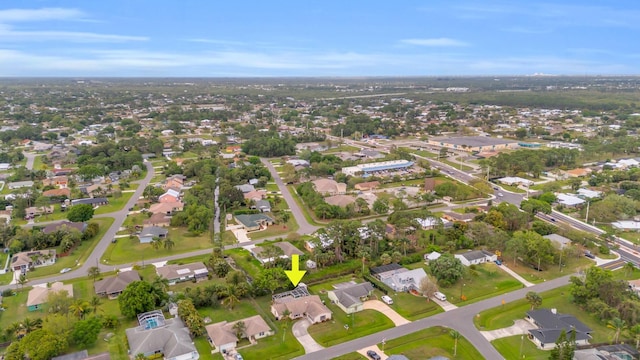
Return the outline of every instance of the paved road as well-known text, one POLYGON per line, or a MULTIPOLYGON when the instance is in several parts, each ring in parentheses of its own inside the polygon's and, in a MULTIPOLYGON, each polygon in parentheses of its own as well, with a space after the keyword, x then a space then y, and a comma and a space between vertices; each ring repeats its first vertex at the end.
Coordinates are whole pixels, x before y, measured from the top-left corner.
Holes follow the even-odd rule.
POLYGON ((457 330, 488 360, 504 359, 485 337, 478 331, 473 323, 473 318, 482 311, 499 306, 503 300, 507 303, 524 298, 528 291, 542 292, 569 284, 570 275, 564 277, 541 283, 529 288, 525 288, 465 306, 453 310, 396 327, 374 334, 301 356, 295 359, 308 360, 325 360, 346 354, 379 343, 384 339, 389 340, 393 339, 424 329, 435 326, 443 326, 457 330))
POLYGON ((24 153, 23 153, 27 160, 25 167, 29 170, 33 170, 33 169, 35 158, 38 155, 34 153, 30 153, 26 152, 24 153))
MULTIPOLYGON (((103 254, 125 220, 129 211, 129 208, 133 207, 154 175, 154 171, 150 162, 146 162, 147 174, 144 179, 138 181, 138 187, 132 196, 122 210, 104 215, 114 218, 114 222, 96 246, 85 262, 72 271, 65 274, 55 274, 51 276, 27 282, 29 286, 40 284, 44 284, 51 281, 60 281, 87 276, 89 267, 98 265, 102 271, 113 270, 112 266, 107 266, 99 263, 99 259, 103 254)), ((11 285, 0 286, 0 292, 11 287, 11 285)))
POLYGON ((265 158, 261 158, 262 163, 268 168, 273 178, 295 219, 299 227, 298 232, 300 234, 310 234, 315 232, 319 227, 310 224, 306 219, 303 212, 295 200, 292 196, 271 162, 265 158))

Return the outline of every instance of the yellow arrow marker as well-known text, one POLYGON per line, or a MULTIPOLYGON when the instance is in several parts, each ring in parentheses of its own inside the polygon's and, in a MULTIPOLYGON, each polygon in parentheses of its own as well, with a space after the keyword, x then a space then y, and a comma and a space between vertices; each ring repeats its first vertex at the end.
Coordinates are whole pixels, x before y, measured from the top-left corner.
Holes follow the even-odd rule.
POLYGON ((294 254, 291 259, 292 265, 292 270, 285 270, 285 272, 287 276, 294 286, 297 286, 306 272, 306 270, 299 270, 299 255, 294 254))

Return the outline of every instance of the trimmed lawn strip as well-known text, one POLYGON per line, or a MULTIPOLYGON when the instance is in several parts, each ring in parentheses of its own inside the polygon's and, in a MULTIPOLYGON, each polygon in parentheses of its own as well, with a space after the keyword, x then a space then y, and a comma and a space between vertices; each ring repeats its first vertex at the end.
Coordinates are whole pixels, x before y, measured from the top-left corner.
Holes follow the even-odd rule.
POLYGON ((119 198, 109 197, 109 204, 107 205, 98 207, 95 211, 95 215, 105 214, 122 210, 134 193, 135 192, 122 192, 122 194, 119 198))
MULTIPOLYGON (((457 344, 457 353, 455 357, 453 356, 454 340, 450 334, 450 329, 443 327, 432 327, 396 339, 388 340, 384 346, 385 354, 402 354, 411 359, 428 359, 437 356, 443 356, 448 358, 469 359, 483 359, 482 355, 463 337, 459 338, 457 344)), ((382 349, 382 343, 377 346, 382 349)))
POLYGON ((252 256, 248 250, 238 248, 236 249, 225 250, 225 254, 232 257, 238 267, 246 271, 248 275, 255 279, 261 272, 263 268, 259 261, 252 256))
POLYGON ((519 334, 515 336, 512 336, 495 340, 491 342, 498 352, 506 358, 504 359, 516 359, 525 358, 531 360, 548 360, 550 352, 548 351, 538 349, 535 344, 524 336, 524 340, 519 334))
POLYGON ((277 224, 267 227, 267 229, 260 231, 248 233, 248 237, 252 240, 260 239, 275 236, 281 236, 282 238, 286 238, 287 234, 291 233, 296 232, 299 227, 292 213, 284 227, 283 224, 277 224))
POLYGON ((354 352, 352 353, 347 354, 337 357, 333 358, 333 360, 357 360, 368 359, 368 358, 356 352, 354 352))
POLYGON ((534 283, 538 283, 564 276, 568 274, 574 273, 593 265, 595 262, 583 256, 579 258, 563 259, 566 265, 560 270, 558 264, 546 266, 546 270, 540 272, 526 265, 519 261, 514 262, 512 257, 503 254, 504 258, 503 263, 526 280, 534 283))
POLYGON ((385 330, 395 326, 393 322, 380 312, 373 310, 366 310, 348 315, 337 306, 331 303, 326 295, 322 294, 319 296, 324 300, 328 308, 333 312, 333 316, 332 320, 310 326, 308 330, 310 335, 321 345, 328 347, 359 338, 385 330))
POLYGON ((134 262, 144 262, 145 258, 150 259, 204 249, 211 248, 210 234, 206 233, 194 237, 191 233, 186 232, 184 228, 169 228, 169 232, 168 236, 175 244, 172 249, 166 249, 162 247, 156 250, 149 244, 141 244, 137 237, 132 238, 128 237, 118 238, 116 242, 109 245, 102 258, 103 263, 108 264, 120 264, 134 262))
POLYGON ((330 221, 321 222, 320 220, 316 220, 314 216, 309 210, 297 193, 293 185, 288 185, 287 188, 294 200, 298 205, 301 209, 303 213, 305 218, 311 225, 320 226, 326 226, 330 221))
MULTIPOLYGON (((593 329, 591 343, 600 343, 607 342, 611 340, 612 331, 598 319, 580 309, 577 305, 571 302, 571 297, 569 292, 570 284, 550 291, 544 292, 540 294, 543 300, 540 308, 556 308, 558 312, 572 315, 589 327, 593 329)), ((499 305, 495 308, 481 312, 478 317, 474 318, 474 322, 479 330, 493 330, 507 327, 512 325, 516 319, 524 319, 526 312, 530 310, 530 305, 526 299, 520 299, 503 305, 499 305)))
POLYGON ((435 315, 444 311, 443 309, 434 302, 430 301, 426 298, 417 296, 407 293, 396 293, 398 294, 389 293, 395 303, 389 306, 402 316, 411 321, 435 315))

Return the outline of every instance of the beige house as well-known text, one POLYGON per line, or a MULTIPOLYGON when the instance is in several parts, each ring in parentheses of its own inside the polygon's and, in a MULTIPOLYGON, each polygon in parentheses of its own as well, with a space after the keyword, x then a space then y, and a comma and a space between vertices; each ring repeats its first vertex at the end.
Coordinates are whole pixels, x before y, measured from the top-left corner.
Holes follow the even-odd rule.
POLYGON ((346 193, 347 184, 342 183, 338 183, 334 180, 322 178, 312 181, 313 185, 316 191, 317 192, 323 195, 338 195, 346 193))
POLYGON ((212 324, 205 327, 210 345, 214 348, 214 352, 218 352, 227 353, 235 348, 237 344, 238 338, 236 329, 239 327, 235 325, 242 322, 244 330, 239 338, 246 338, 254 345, 257 340, 274 334, 274 332, 268 325, 260 315, 255 316, 232 322, 223 321, 218 323, 212 324))
POLYGON ((36 267, 45 266, 55 264, 56 260, 56 252, 54 248, 49 250, 43 250, 23 252, 18 253, 13 256, 11 260, 11 269, 14 271, 20 271, 24 273, 36 267))
POLYGON ((71 284, 65 285, 61 282, 55 282, 49 287, 45 284, 34 286, 32 290, 28 292, 28 296, 27 303, 28 311, 33 311, 37 310, 42 309, 42 305, 48 302, 50 294, 61 292, 66 292, 68 297, 73 298, 73 285, 71 284))
POLYGON ((184 207, 183 203, 179 201, 173 202, 167 202, 152 204, 148 210, 153 214, 163 214, 169 216, 173 215, 176 212, 182 211, 184 207))
POLYGON ((332 316, 331 312, 322 302, 322 301, 318 295, 312 295, 295 298, 291 296, 275 299, 271 307, 271 311, 277 320, 281 320, 286 312, 289 311, 289 318, 293 320, 305 317, 313 324, 326 321, 331 320, 332 316))
POLYGON ((180 265, 167 265, 157 268, 156 271, 159 276, 168 280, 170 285, 173 285, 179 282, 188 281, 195 279, 195 281, 206 280, 208 277, 208 268, 201 262, 180 265))

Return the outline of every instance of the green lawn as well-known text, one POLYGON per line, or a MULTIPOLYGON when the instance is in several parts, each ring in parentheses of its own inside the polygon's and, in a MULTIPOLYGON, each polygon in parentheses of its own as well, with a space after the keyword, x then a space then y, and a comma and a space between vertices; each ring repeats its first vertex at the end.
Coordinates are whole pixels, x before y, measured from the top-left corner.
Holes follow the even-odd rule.
MULTIPOLYGON (((457 342, 457 347, 456 356, 453 355, 454 349, 454 340, 450 335, 450 329, 442 327, 432 327, 395 339, 387 341, 383 348, 386 355, 398 354, 402 354, 411 359, 427 359, 437 356, 443 356, 452 359, 471 359, 469 360, 483 359, 482 355, 463 337, 459 338, 457 342)), ((383 345, 381 343, 377 346, 382 349, 383 345)))
POLYGON ((324 154, 328 154, 340 152, 359 152, 360 148, 354 146, 346 145, 341 145, 327 150, 322 153, 324 154))
POLYGON ((333 358, 333 360, 359 360, 366 359, 368 358, 356 352, 354 352, 352 353, 347 354, 337 357, 333 358))
POLYGON ((39 155, 34 158, 33 170, 35 171, 42 170, 43 168, 43 156, 45 155, 39 155))
POLYGON ((263 266, 250 254, 248 250, 242 249, 233 249, 225 251, 225 255, 231 256, 237 265, 239 267, 245 270, 252 278, 256 278, 262 270, 263 266))
POLYGON ((549 351, 546 351, 538 349, 535 344, 525 336, 515 335, 517 336, 512 336, 495 340, 491 342, 498 352, 499 352, 507 359, 517 359, 524 358, 530 360, 545 360, 549 359, 549 351))
MULTIPOLYGON (((93 239, 82 242, 79 246, 75 248, 69 256, 59 258, 54 265, 36 268, 27 274, 28 279, 31 280, 59 273, 63 268, 73 268, 82 264, 91 253, 97 244, 104 235, 113 222, 114 218, 97 218, 90 221, 98 223, 100 228, 99 232, 93 239)), ((58 253, 61 250, 57 249, 58 253)))
POLYGON ((471 303, 522 288, 522 284, 507 273, 499 269, 497 264, 492 263, 476 265, 475 271, 470 270, 465 277, 450 287, 438 289, 447 296, 448 301, 455 305, 460 306, 471 303), (467 300, 463 301, 461 295, 465 296, 467 300))
POLYGON ((276 191, 280 191, 278 185, 274 183, 267 183, 265 186, 266 190, 269 192, 276 191))
POLYGON ((442 308, 435 303, 423 297, 417 296, 407 293, 389 293, 389 296, 393 298, 394 303, 390 307, 394 309, 399 314, 409 320, 415 320, 431 316, 443 312, 442 308))
POLYGON ((333 319, 319 324, 315 324, 308 329, 310 335, 320 344, 326 347, 331 346, 366 336, 395 326, 393 322, 380 312, 373 310, 366 310, 348 315, 335 305, 330 303, 326 295, 320 295, 333 313, 333 319))
POLYGON ((528 281, 535 283, 541 282, 564 276, 571 273, 577 272, 594 264, 594 262, 583 256, 576 258, 563 259, 563 262, 567 261, 561 271, 557 264, 547 266, 544 271, 538 271, 529 266, 519 261, 514 262, 513 259, 506 255, 503 261, 507 266, 528 281))
POLYGON ((463 171, 469 171, 474 170, 474 168, 466 165, 460 164, 456 162, 451 161, 446 159, 440 159, 437 161, 439 161, 448 165, 456 169, 463 171))
POLYGON ((113 197, 108 197, 109 204, 98 207, 95 211, 95 215, 101 214, 105 214, 117 211, 122 210, 134 193, 135 192, 122 192, 121 196, 117 198, 113 197))
POLYGON ((286 238, 287 234, 297 231, 299 227, 293 215, 291 215, 289 219, 285 225, 281 224, 277 224, 269 226, 265 230, 254 232, 248 233, 248 237, 252 240, 260 239, 270 237, 277 236, 281 236, 282 238, 286 238))
POLYGON ((211 247, 211 240, 208 232, 198 236, 194 236, 181 228, 170 228, 168 236, 176 243, 172 249, 161 248, 157 250, 153 248, 150 244, 140 244, 138 237, 130 238, 131 237, 118 238, 116 244, 110 244, 102 258, 103 263, 108 264, 120 264, 134 262, 143 262, 145 258, 150 259, 193 251, 211 247))
MULTIPOLYGON (((599 343, 611 341, 612 332, 602 323, 596 318, 590 314, 583 311, 578 306, 571 302, 571 297, 569 292, 570 286, 566 286, 542 293, 541 292, 542 302, 541 308, 556 308, 558 312, 573 315, 593 330, 592 334, 593 338, 590 342, 595 343, 599 343)), ((515 320, 524 318, 527 311, 530 310, 530 305, 525 298, 502 305, 496 303, 497 307, 481 312, 478 317, 474 318, 475 325, 481 330, 492 330, 511 326, 515 320)))

